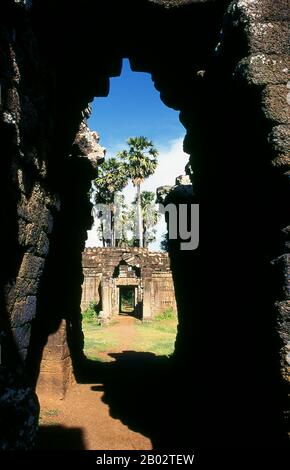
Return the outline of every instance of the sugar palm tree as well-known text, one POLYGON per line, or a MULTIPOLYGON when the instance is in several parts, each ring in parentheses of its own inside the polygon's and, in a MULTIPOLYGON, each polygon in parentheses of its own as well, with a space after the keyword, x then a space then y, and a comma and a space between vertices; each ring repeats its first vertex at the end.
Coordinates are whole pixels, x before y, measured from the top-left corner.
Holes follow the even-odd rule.
MULTIPOLYGON (((155 201, 156 197, 154 192, 148 191, 142 191, 140 195, 141 201, 142 222, 143 240, 143 247, 147 248, 149 244, 155 241, 156 237, 156 232, 155 227, 158 221, 159 217, 158 212, 155 207, 155 201)), ((138 203, 136 198, 133 203, 135 205, 138 203)))
POLYGON ((115 199, 116 206, 117 208, 115 220, 115 246, 119 247, 120 246, 131 246, 133 240, 129 239, 129 233, 134 231, 134 219, 132 216, 132 212, 126 203, 124 194, 117 194, 117 196, 115 199))
POLYGON ((140 187, 144 180, 154 173, 157 166, 158 151, 154 146, 153 142, 144 136, 138 137, 130 137, 127 141, 130 150, 124 150, 118 153, 118 157, 120 157, 124 163, 127 175, 132 180, 133 184, 136 188, 136 198, 137 220, 137 237, 139 241, 139 246, 143 247, 143 229, 141 205, 140 187))
MULTIPOLYGON (((116 194, 124 189, 128 182, 129 177, 128 177, 124 163, 120 162, 115 158, 110 158, 102 163, 98 168, 98 177, 94 180, 95 192, 95 202, 98 204, 107 204, 110 208, 110 239, 111 237, 110 245, 115 247, 115 237, 114 222, 115 206, 114 201, 116 194)), ((104 243, 104 236, 103 238, 103 245, 104 243)))

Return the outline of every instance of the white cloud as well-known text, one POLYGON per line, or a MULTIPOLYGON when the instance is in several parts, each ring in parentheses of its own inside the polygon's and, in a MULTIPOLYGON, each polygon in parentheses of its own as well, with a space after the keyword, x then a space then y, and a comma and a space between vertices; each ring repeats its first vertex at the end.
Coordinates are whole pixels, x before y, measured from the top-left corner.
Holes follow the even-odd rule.
MULTIPOLYGON (((185 166, 188 162, 189 156, 183 152, 183 137, 182 137, 169 141, 168 146, 164 147, 158 146, 158 142, 156 146, 159 150, 158 165, 154 175, 145 180, 142 185, 141 190, 156 192, 157 187, 165 185, 174 185, 176 176, 185 174, 185 166)), ((166 231, 166 224, 162 215, 156 227, 157 231, 157 237, 156 242, 150 245, 150 250, 155 251, 160 251, 160 243, 162 236, 166 231)), ((96 230, 96 226, 92 226, 92 230, 89 231, 86 246, 100 246, 100 243, 97 239, 96 230)), ((132 202, 135 196, 136 191, 131 182, 124 190, 124 194, 128 203, 132 202)), ((118 148, 119 151, 122 148, 118 148)), ((108 156, 112 153, 110 152, 108 156)))
POLYGON ((183 152, 183 137, 180 138, 169 141, 169 145, 165 148, 161 148, 158 159, 158 166, 156 172, 150 177, 146 180, 142 186, 143 190, 150 190, 155 192, 156 188, 163 185, 175 185, 175 179, 177 176, 185 174, 185 165, 187 164, 189 157, 186 153, 183 152))
MULTIPOLYGON (((157 187, 165 185, 174 185, 176 177, 185 173, 185 166, 188 162, 189 156, 183 152, 183 137, 169 141, 168 147, 164 147, 159 150, 158 165, 154 174, 143 182, 141 189, 155 192, 157 187)), ((124 193, 129 201, 133 200, 135 195, 135 189, 131 183, 125 188, 124 193)))

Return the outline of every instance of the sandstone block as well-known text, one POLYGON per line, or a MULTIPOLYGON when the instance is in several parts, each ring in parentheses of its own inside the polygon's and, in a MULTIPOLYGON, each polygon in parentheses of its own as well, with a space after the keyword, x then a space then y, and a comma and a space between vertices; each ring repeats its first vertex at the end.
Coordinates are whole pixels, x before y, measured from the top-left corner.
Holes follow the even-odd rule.
POLYGON ((270 85, 265 88, 263 92, 262 97, 263 109, 266 116, 269 120, 277 122, 283 124, 288 124, 289 118, 289 106, 287 102, 287 96, 289 91, 286 85, 270 85))
POLYGON ((19 350, 22 349, 28 348, 30 340, 30 337, 31 325, 27 323, 28 324, 23 325, 19 327, 12 328, 12 332, 15 342, 16 343, 19 350))
POLYGON ((281 55, 272 55, 270 56, 262 53, 260 54, 255 54, 240 61, 235 71, 235 77, 245 79, 249 84, 256 85, 279 84, 286 84, 288 79, 289 69, 289 62, 285 56, 281 55))
POLYGON ((12 314, 11 319, 11 325, 12 327, 16 327, 21 326, 29 322, 34 318, 35 318, 36 312, 36 297, 34 296, 28 296, 25 300, 21 301, 15 303, 12 314))

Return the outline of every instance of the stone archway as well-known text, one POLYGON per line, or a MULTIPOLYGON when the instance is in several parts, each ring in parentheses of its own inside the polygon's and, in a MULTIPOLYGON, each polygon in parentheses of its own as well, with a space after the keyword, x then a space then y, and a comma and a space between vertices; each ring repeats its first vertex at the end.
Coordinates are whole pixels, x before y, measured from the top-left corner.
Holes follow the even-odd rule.
MULTIPOLYGON (((42 350, 49 333, 57 331, 62 319, 66 320, 70 349, 76 370, 82 361, 82 343, 80 313, 81 257, 86 231, 90 224, 90 208, 85 195, 95 172, 79 147, 71 148, 88 102, 95 96, 107 95, 109 87, 109 77, 119 75, 122 57, 129 57, 134 70, 149 71, 164 103, 180 111, 180 118, 187 131, 184 146, 189 154, 196 199, 202 206, 200 249, 190 254, 172 250, 171 260, 180 315, 176 352, 181 396, 188 405, 187 419, 195 422, 194 442, 213 445, 213 435, 221 446, 226 440, 232 448, 238 443, 274 446, 283 444, 285 435, 283 413, 287 406, 289 287, 287 273, 289 269, 289 223, 288 210, 289 192, 287 144, 287 33, 288 7, 284 0, 233 1, 127 2, 83 2, 35 1, 33 7, 8 0, 1 5, 1 38, 4 66, 1 75, 1 130, 2 153, 8 157, 1 162, 2 199, 7 205, 2 218, 4 227, 1 244, 5 248, 2 279, 4 290, 2 294, 4 345, 6 352, 4 386, 12 390, 10 399, 17 401, 15 391, 22 387, 26 394, 21 405, 27 417, 37 415, 28 398, 34 397, 30 384, 37 374, 42 350), (195 388, 190 387, 188 367, 194 368, 195 388), (100 19, 97 44, 94 25, 95 17, 100 19), (52 286, 58 301, 57 310, 50 294, 52 286), (177 9, 163 8, 163 3, 181 6, 177 9), (213 350, 217 354, 219 365, 213 364, 213 350), (141 34, 149 25, 151 34, 141 34), (110 42, 106 40, 110 23, 110 42), (71 22, 66 22, 68 9, 71 22), (29 380, 24 380, 26 370, 29 380)), ((17 440, 23 421, 16 425, 14 438, 4 442, 3 447, 31 446, 35 432, 35 418, 22 443, 17 440)), ((188 436, 183 436, 185 442, 191 442, 188 436)))

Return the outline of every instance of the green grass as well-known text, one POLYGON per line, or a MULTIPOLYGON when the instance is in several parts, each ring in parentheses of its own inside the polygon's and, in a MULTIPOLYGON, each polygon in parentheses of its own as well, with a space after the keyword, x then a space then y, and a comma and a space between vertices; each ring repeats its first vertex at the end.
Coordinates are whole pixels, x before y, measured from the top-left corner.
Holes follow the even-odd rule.
MULTIPOLYGON (((174 351, 174 346, 177 328, 177 321, 176 316, 169 312, 158 315, 152 322, 142 322, 138 320, 132 326, 134 333, 130 342, 130 350, 138 352, 151 352, 157 355, 161 355, 170 356, 174 351)), ((100 326, 90 321, 83 321, 83 330, 85 338, 85 345, 84 352, 89 359, 104 361, 108 360, 104 354, 100 354, 115 350, 122 349, 122 339, 116 332, 114 328, 116 321, 108 325, 100 326)))
POLYGON ((163 355, 170 356, 174 351, 174 347, 177 328, 177 319, 175 317, 168 319, 159 319, 146 323, 136 323, 136 335, 134 339, 134 351, 151 352, 157 355, 163 355))
POLYGON ((55 409, 51 409, 47 410, 43 412, 44 416, 50 417, 54 416, 58 416, 59 414, 59 410, 55 409))
POLYGON ((39 423, 49 422, 50 425, 57 424, 58 424, 57 422, 53 421, 50 420, 50 418, 59 416, 59 410, 57 409, 48 409, 44 410, 41 410, 41 412, 39 418, 39 423))
POLYGON ((176 318, 176 317, 172 309, 170 308, 155 316, 154 319, 155 323, 157 321, 171 320, 175 320, 176 318))
POLYGON ((94 360, 96 359, 103 360, 99 353, 107 352, 116 349, 118 346, 119 342, 117 337, 112 330, 114 323, 110 325, 102 326, 99 325, 90 321, 83 321, 83 331, 85 339, 84 351, 86 356, 90 359, 94 360))
POLYGON ((97 305, 94 301, 90 301, 90 302, 86 310, 82 312, 83 321, 88 322, 94 322, 97 320, 97 316, 96 311, 97 305))

